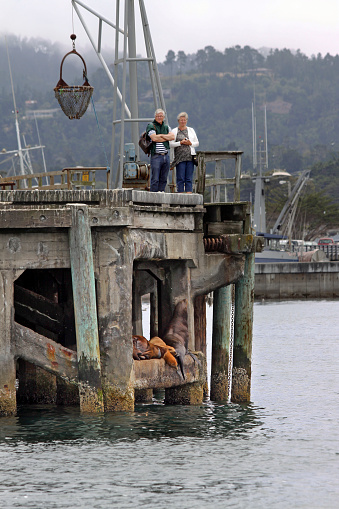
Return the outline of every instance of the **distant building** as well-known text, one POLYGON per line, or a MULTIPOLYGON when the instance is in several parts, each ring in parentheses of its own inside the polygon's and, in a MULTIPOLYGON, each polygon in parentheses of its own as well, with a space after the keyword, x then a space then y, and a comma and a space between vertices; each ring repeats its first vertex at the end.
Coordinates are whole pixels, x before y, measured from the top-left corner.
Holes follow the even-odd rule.
POLYGON ((58 108, 54 108, 52 109, 48 109, 30 110, 26 110, 26 114, 25 115, 26 119, 35 119, 35 118, 39 119, 54 118, 61 110, 58 108))
POLYGON ((274 100, 276 101, 266 103, 266 105, 267 111, 271 111, 272 113, 283 114, 287 114, 291 111, 292 103, 287 102, 280 99, 274 100))
POLYGON ((272 78, 274 75, 273 71, 271 69, 265 68, 254 68, 256 69, 251 69, 247 70, 247 75, 263 76, 267 76, 272 78))
POLYGON ((26 110, 33 107, 37 104, 37 101, 35 100, 29 100, 25 101, 25 106, 26 110))

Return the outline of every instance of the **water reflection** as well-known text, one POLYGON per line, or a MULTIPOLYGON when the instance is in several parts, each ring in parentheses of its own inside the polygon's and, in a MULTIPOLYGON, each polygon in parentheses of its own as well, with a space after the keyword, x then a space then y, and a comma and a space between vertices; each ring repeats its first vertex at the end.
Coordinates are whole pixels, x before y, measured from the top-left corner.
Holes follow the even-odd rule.
POLYGON ((97 416, 80 414, 79 409, 62 407, 55 407, 40 405, 20 408, 16 417, 1 418, 0 443, 15 444, 19 442, 37 443, 42 442, 65 442, 81 440, 92 441, 126 441, 171 439, 181 437, 194 437, 195 439, 222 438, 226 437, 230 439, 245 435, 254 428, 262 425, 262 411, 251 404, 244 405, 232 404, 216 404, 208 401, 198 406, 167 406, 155 400, 153 404, 136 405, 134 413, 102 414, 97 416))

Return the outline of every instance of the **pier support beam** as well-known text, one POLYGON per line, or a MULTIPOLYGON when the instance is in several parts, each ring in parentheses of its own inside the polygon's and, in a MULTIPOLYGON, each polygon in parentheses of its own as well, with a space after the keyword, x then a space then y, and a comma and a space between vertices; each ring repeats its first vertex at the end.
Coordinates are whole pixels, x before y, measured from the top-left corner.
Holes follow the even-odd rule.
POLYGON ((77 386, 66 381, 58 377, 57 380, 57 385, 56 404, 60 406, 75 406, 79 407, 80 403, 80 398, 79 391, 77 386))
POLYGON ((232 390, 231 397, 233 402, 250 402, 251 376, 252 335, 253 329, 253 314, 254 292, 254 261, 255 253, 246 254, 244 276, 235 284, 235 308, 234 331, 234 344, 232 390))
POLYGON ((158 308, 158 304, 157 285, 158 287, 157 281, 154 286, 155 286, 154 290, 150 294, 150 338, 154 337, 159 335, 159 329, 158 308))
POLYGON ((133 281, 132 300, 133 298, 132 307, 132 316, 133 330, 133 334, 139 335, 143 335, 142 312, 142 291, 140 287, 141 286, 140 277, 136 277, 136 274, 134 273, 133 277, 133 281))
POLYGON ((124 263, 124 252, 121 256, 121 263, 100 267, 100 271, 97 288, 98 292, 99 324, 100 343, 101 347, 102 379, 105 411, 134 411, 134 386, 132 377, 133 371, 132 315, 132 266, 124 263))
POLYGON ((200 295, 195 298, 194 303, 194 323, 195 351, 201 351, 206 357, 206 295, 200 295))
POLYGON ((231 320, 230 321, 232 298, 232 286, 228 285, 214 291, 213 296, 213 319, 212 342, 212 355, 211 380, 210 399, 216 401, 227 401, 229 396, 228 377, 228 371, 230 352, 231 320))
POLYGON ((22 359, 18 359, 18 375, 19 385, 17 393, 17 400, 18 404, 56 404, 56 397, 57 385, 56 376, 33 364, 22 359))
POLYGON ((70 256, 71 266, 76 333, 79 380, 80 408, 82 412, 99 412, 104 410, 101 383, 100 355, 97 316, 95 284, 93 262, 93 253, 91 231, 88 218, 88 206, 75 204, 71 205, 72 225, 69 231, 70 256))
POLYGON ((0 329, 0 415, 14 415, 16 412, 16 389, 15 385, 16 377, 15 360, 11 350, 12 316, 14 293, 13 285, 15 277, 14 276, 15 271, 9 270, 2 270, 0 273, 0 308, 1 312, 0 329))
POLYGON ((153 389, 135 389, 134 394, 135 392, 135 403, 147 403, 152 402, 153 396, 153 389))
POLYGON ((197 405, 203 403, 204 391, 204 384, 197 382, 192 383, 188 384, 171 388, 165 389, 165 403, 175 405, 197 405))

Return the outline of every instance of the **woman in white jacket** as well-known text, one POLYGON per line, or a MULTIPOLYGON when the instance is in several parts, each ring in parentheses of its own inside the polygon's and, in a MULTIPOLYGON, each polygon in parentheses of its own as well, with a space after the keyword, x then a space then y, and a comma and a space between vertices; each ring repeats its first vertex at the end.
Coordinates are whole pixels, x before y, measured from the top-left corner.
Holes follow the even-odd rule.
POLYGON ((193 128, 187 126, 188 116, 186 112, 182 112, 177 115, 178 127, 173 129, 172 132, 175 137, 173 141, 170 141, 170 147, 174 149, 174 159, 170 166, 172 167, 176 166, 177 192, 181 193, 185 192, 188 193, 192 193, 193 181, 194 165, 191 157, 196 154, 195 149, 199 144, 197 136, 193 128))

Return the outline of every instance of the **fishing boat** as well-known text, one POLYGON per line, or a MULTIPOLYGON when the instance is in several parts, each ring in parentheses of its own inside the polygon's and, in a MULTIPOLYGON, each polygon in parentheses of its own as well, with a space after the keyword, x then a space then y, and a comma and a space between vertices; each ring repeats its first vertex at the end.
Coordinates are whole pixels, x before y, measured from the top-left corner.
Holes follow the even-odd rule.
POLYGON ((266 104, 264 107, 264 136, 257 139, 256 132, 256 124, 255 101, 252 105, 253 158, 253 175, 255 186, 255 198, 254 203, 253 226, 257 236, 262 236, 265 240, 265 246, 262 252, 255 254, 255 263, 276 263, 297 262, 301 259, 305 252, 316 250, 317 246, 313 246, 302 240, 293 240, 291 237, 297 209, 299 199, 303 188, 309 178, 310 170, 306 170, 302 171, 293 189, 292 189, 289 181, 291 174, 284 170, 279 169, 268 172, 267 116, 266 113, 266 104), (271 231, 267 233, 266 224, 266 205, 265 184, 269 182, 272 178, 278 179, 283 184, 287 182, 289 190, 288 194, 288 198, 275 223, 271 231))

